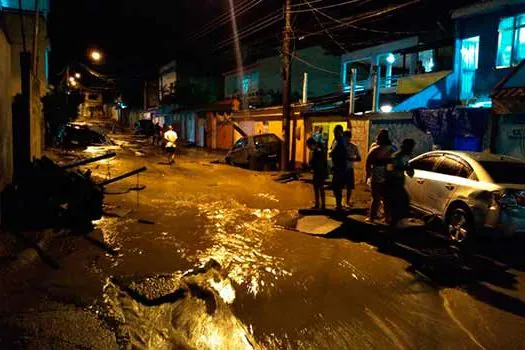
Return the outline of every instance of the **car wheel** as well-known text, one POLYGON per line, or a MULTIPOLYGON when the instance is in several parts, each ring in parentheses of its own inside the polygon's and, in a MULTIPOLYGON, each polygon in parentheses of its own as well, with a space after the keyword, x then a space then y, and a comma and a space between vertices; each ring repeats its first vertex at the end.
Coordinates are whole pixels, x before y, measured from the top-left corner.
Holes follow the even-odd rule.
POLYGON ((475 228, 473 219, 468 209, 461 207, 455 207, 450 209, 446 216, 445 225, 446 230, 450 240, 457 243, 461 244, 465 244, 467 241, 471 240, 475 232, 475 228))
POLYGON ((226 164, 230 165, 234 165, 233 164, 231 157, 226 157, 225 160, 226 164))
POLYGON ((257 159, 254 157, 249 157, 248 162, 250 171, 251 170, 257 170, 257 159))

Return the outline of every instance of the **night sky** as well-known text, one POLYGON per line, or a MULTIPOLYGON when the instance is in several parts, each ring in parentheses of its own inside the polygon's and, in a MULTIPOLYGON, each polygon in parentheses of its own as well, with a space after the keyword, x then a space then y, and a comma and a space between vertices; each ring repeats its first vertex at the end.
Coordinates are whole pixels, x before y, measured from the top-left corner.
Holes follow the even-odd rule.
MULTIPOLYGON (((153 77, 159 66, 175 58, 190 62, 197 71, 221 73, 234 67, 233 46, 226 41, 224 46, 217 48, 218 43, 231 38, 232 30, 229 20, 212 31, 206 30, 213 21, 219 21, 228 10, 228 0, 177 0, 173 1, 155 0, 144 1, 132 0, 51 0, 50 35, 52 48, 51 67, 54 77, 69 62, 86 61, 86 54, 90 48, 98 48, 106 54, 104 64, 94 67, 100 72, 117 77, 122 87, 140 86, 144 78, 153 77)), ((345 21, 364 14, 380 11, 386 8, 407 2, 409 0, 362 0, 343 6, 329 7, 348 0, 310 0, 310 5, 303 1, 293 0, 294 33, 297 38, 305 36, 305 40, 296 40, 296 47, 319 44, 336 53, 342 53, 368 45, 372 45, 419 33, 436 33, 443 36, 452 34, 452 26, 449 18, 451 9, 480 1, 466 0, 422 0, 405 8, 360 22, 354 26, 330 30, 330 37, 322 29, 332 28, 338 24, 334 19, 345 21), (321 9, 322 13, 310 11, 311 6, 321 9), (448 33, 442 31, 448 29, 448 33)), ((263 56, 279 54, 282 21, 278 21, 248 37, 242 43, 244 59, 246 64, 263 56)), ((235 0, 236 8, 241 9, 251 5, 251 9, 238 16, 238 26, 240 31, 256 24, 266 16, 282 9, 283 0, 235 0)))

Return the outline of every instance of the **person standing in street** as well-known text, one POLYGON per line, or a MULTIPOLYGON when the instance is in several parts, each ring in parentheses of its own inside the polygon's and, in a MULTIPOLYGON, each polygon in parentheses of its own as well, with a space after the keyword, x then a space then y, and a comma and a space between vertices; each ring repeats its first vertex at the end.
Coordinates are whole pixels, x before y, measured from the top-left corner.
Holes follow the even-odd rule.
POLYGON ((332 187, 336 201, 336 210, 342 210, 342 194, 344 186, 347 182, 348 156, 346 143, 343 134, 344 131, 342 125, 337 125, 334 129, 334 140, 330 152, 330 156, 332 160, 332 187))
POLYGON ((161 127, 158 121, 156 122, 155 123, 153 129, 153 142, 152 142, 154 146, 158 146, 161 140, 161 127))
POLYGON ((361 161, 361 156, 358 148, 355 144, 351 142, 352 134, 350 130, 348 130, 343 133, 345 140, 347 148, 347 162, 348 160, 347 169, 347 180, 345 185, 346 187, 346 207, 351 208, 351 200, 352 192, 355 187, 355 177, 353 163, 361 161))
POLYGON ((399 150, 392 155, 391 163, 387 165, 386 188, 386 206, 390 207, 389 211, 391 215, 391 225, 394 226, 401 220, 408 217, 410 200, 409 196, 405 188, 405 173, 411 177, 414 175, 414 171, 410 166, 409 161, 415 146, 415 141, 412 139, 404 139, 399 150))
POLYGON ((310 165, 313 171, 313 185, 315 200, 315 204, 314 209, 326 209, 325 200, 325 194, 324 185, 325 181, 328 176, 327 162, 326 155, 326 150, 323 142, 318 142, 311 136, 307 141, 307 146, 312 153, 311 161, 310 165))
POLYGON ((164 138, 166 142, 166 150, 168 154, 168 164, 170 165, 175 162, 174 161, 175 154, 176 142, 178 138, 177 133, 172 129, 174 128, 170 125, 169 124, 168 131, 164 133, 164 138))
POLYGON ((383 129, 379 133, 374 144, 371 148, 366 160, 366 174, 367 182, 369 182, 372 196, 372 200, 367 221, 373 222, 377 219, 379 207, 383 203, 385 218, 388 222, 390 215, 388 211, 388 207, 384 205, 385 201, 386 187, 386 172, 387 164, 390 162, 392 154, 394 153, 391 141, 387 130, 383 129))

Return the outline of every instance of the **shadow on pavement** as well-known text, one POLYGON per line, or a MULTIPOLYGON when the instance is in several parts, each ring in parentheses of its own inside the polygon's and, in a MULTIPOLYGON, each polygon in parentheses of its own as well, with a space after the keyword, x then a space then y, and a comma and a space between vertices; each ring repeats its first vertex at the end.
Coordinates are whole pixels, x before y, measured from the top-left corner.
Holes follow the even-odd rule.
MULTIPOLYGON (((513 296, 493 289, 490 285, 512 291, 517 290, 517 276, 509 270, 513 268, 523 271, 525 264, 523 255, 518 253, 524 245, 518 245, 513 241, 501 241, 497 243, 481 240, 475 244, 461 249, 450 244, 448 240, 436 234, 431 234, 425 229, 420 227, 394 231, 376 225, 372 225, 349 218, 344 214, 334 212, 322 213, 332 219, 342 222, 341 226, 323 236, 329 239, 346 239, 356 242, 365 242, 377 248, 378 252, 402 259, 409 263, 408 272, 422 277, 433 287, 437 289, 448 288, 459 288, 477 300, 518 316, 525 318, 525 302, 513 296)), ((301 210, 302 215, 308 215, 308 210, 301 210)), ((309 214, 321 215, 317 212, 309 214)))

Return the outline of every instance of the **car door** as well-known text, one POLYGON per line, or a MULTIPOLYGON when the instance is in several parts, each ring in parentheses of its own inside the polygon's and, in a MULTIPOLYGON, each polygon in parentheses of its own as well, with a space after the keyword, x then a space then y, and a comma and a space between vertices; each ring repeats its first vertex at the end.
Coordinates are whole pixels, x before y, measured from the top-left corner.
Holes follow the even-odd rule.
POLYGON ((244 151, 245 146, 247 143, 247 139, 248 138, 244 137, 235 142, 231 151, 230 158, 231 156, 231 161, 234 163, 243 163, 246 161, 242 158, 244 158, 244 154, 245 150, 244 151))
POLYGON ((436 215, 443 216, 448 203, 453 196, 454 193, 463 182, 466 170, 464 165, 459 158, 447 155, 443 155, 431 178, 426 180, 427 184, 426 189, 429 199, 428 203, 430 211, 436 215))
POLYGON ((439 162, 441 155, 431 154, 414 159, 410 163, 414 171, 414 176, 411 177, 407 175, 405 177, 405 187, 409 195, 411 206, 422 211, 429 211, 428 197, 428 193, 426 188, 427 184, 427 179, 431 178, 432 172, 439 162))

